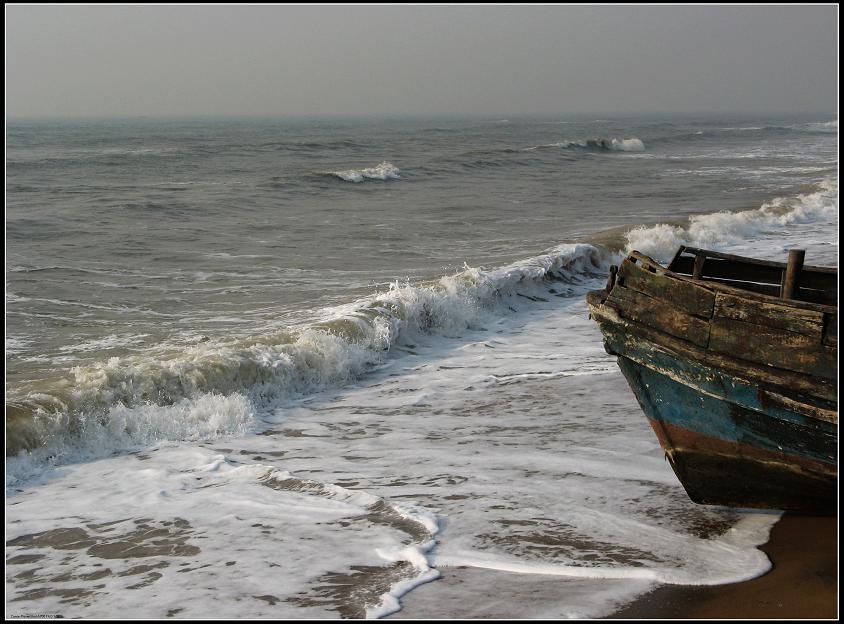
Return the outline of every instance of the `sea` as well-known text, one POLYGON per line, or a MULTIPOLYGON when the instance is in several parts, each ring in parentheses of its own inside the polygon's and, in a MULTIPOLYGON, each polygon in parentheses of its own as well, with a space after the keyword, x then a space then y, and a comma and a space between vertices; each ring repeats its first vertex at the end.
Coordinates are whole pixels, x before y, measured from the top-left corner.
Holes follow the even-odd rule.
POLYGON ((6 380, 6 616, 159 618, 603 617, 661 584, 728 584, 762 575, 772 565, 760 549, 779 513, 699 506, 689 501, 588 312, 584 293, 604 285, 609 267, 634 249, 666 262, 681 244, 784 260, 790 248, 805 248, 808 265, 838 266, 838 122, 835 115, 661 115, 610 117, 559 114, 527 117, 414 118, 6 120, 5 318, 6 380))

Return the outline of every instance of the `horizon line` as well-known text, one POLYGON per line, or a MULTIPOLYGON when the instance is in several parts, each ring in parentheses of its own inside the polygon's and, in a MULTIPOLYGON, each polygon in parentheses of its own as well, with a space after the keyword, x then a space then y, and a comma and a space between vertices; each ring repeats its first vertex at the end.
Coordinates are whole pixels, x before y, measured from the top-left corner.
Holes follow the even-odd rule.
POLYGON ((581 118, 592 116, 602 117, 657 116, 738 115, 834 115, 837 119, 839 111, 809 110, 734 109, 736 110, 718 110, 648 111, 640 110, 618 111, 590 111, 498 112, 463 112, 459 113, 443 112, 415 113, 390 112, 368 113, 158 113, 116 114, 64 114, 28 115, 6 114, 5 122, 24 121, 58 121, 133 120, 145 119, 154 120, 210 119, 271 119, 275 120, 292 119, 303 120, 342 119, 405 118, 451 118, 455 119, 482 118, 492 121, 507 121, 507 117, 519 118, 556 116, 581 118))

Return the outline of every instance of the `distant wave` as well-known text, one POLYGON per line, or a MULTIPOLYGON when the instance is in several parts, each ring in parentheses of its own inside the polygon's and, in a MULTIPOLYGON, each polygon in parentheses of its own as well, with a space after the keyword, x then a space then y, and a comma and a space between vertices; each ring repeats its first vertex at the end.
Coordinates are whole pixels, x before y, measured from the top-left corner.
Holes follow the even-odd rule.
POLYGON ((612 151, 631 152, 640 152, 645 150, 645 146, 642 140, 636 137, 631 137, 622 139, 610 138, 597 138, 575 141, 566 140, 560 142, 525 148, 526 151, 548 148, 573 149, 582 149, 612 151))
POLYGON ((838 132, 838 119, 825 122, 814 122, 789 125, 740 126, 733 126, 717 128, 709 131, 715 133, 731 133, 735 132, 748 133, 758 132, 763 133, 775 133, 788 134, 810 132, 838 132))
POLYGON ((346 139, 335 139, 337 140, 313 141, 273 141, 262 143, 257 147, 264 149, 269 149, 279 151, 286 151, 300 153, 343 150, 343 149, 356 151, 372 147, 371 145, 357 141, 346 139))
POLYGON ((818 131, 831 132, 838 132, 838 119, 826 122, 809 123, 804 125, 807 129, 818 131))
POLYGON ((661 134, 648 139, 649 145, 672 145, 705 140, 721 140, 735 137, 743 139, 777 137, 793 137, 808 134, 834 134, 838 132, 838 120, 790 125, 727 126, 703 128, 696 130, 690 129, 682 132, 661 134))
POLYGON ((479 171, 520 166, 530 166, 535 165, 537 161, 536 157, 519 148, 505 147, 492 147, 494 148, 468 150, 439 158, 417 166, 414 171, 436 175, 444 173, 451 174, 460 171, 479 171))
POLYGON ((369 179, 374 180, 381 180, 400 179, 400 169, 391 163, 385 161, 374 167, 355 170, 335 171, 330 174, 334 176, 349 182, 359 183, 369 179))
POLYGON ((56 152, 37 152, 18 154, 13 153, 7 156, 7 166, 33 168, 47 165, 52 166, 70 164, 97 164, 110 166, 115 165, 130 164, 145 159, 168 159, 185 157, 187 151, 182 147, 178 146, 137 148, 105 147, 68 150, 56 152))

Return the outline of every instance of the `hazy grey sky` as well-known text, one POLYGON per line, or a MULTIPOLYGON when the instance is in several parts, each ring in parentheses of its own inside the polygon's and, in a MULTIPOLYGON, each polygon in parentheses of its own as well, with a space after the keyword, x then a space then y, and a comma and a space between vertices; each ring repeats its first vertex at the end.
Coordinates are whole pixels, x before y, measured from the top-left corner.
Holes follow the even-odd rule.
POLYGON ((789 111, 832 113, 837 110, 838 6, 579 6, 6 6, 6 108, 8 116, 395 114, 789 111))

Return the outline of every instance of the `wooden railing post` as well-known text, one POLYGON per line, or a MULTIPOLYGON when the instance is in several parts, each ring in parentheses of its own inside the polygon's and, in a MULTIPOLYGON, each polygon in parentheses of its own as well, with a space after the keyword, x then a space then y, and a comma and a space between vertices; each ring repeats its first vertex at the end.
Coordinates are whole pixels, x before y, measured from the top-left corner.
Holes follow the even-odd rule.
POLYGON ((787 265, 785 269, 781 289, 781 297, 784 299, 794 299, 799 289, 797 285, 803 265, 805 257, 805 250, 797 249, 789 250, 787 265))
POLYGON ((700 252, 696 252, 694 262, 692 279, 698 280, 702 279, 703 272, 703 268, 706 258, 705 254, 700 252))
POLYGON ((676 264, 678 262, 686 248, 684 245, 680 245, 668 266, 668 270, 671 271, 675 270, 676 264))
POLYGON ((607 283, 606 288, 608 294, 613 288, 616 282, 616 280, 618 269, 617 265, 611 265, 610 267, 608 279, 607 283))

